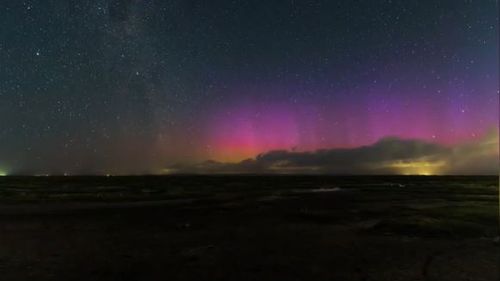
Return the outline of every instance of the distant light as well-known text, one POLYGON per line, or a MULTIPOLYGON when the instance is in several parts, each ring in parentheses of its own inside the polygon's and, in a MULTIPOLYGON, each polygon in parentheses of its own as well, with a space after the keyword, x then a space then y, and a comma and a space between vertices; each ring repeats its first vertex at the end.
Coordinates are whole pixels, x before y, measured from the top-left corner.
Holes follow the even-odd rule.
POLYGON ((7 173, 3 171, 0 171, 0 176, 7 176, 7 173))
POLYGON ((423 161, 397 161, 389 166, 394 169, 399 173, 405 175, 418 175, 427 176, 432 175, 439 174, 439 170, 440 172, 446 163, 442 161, 431 162, 423 161))
POLYGON ((165 168, 161 170, 160 173, 160 174, 164 174, 163 175, 175 173, 176 170, 174 169, 165 168))

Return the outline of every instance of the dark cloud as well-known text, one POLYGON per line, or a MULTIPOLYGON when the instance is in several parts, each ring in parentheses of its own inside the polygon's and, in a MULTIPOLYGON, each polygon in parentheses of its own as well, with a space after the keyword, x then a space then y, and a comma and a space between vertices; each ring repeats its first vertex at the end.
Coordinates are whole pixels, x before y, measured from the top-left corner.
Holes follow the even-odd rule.
POLYGON ((193 165, 175 165, 166 170, 173 173, 276 173, 282 174, 293 173, 316 174, 496 174, 498 167, 498 131, 493 131, 482 138, 472 142, 450 146, 446 146, 416 139, 410 140, 393 137, 383 139, 371 145, 346 149, 328 149, 311 152, 296 152, 283 150, 273 151, 258 155, 255 159, 249 159, 236 163, 223 163, 215 161, 208 161, 193 165))
POLYGON ((456 145, 448 156, 447 161, 447 166, 444 172, 451 174, 473 175, 476 174, 489 174, 491 175, 499 173, 499 132, 497 128, 487 133, 484 137, 477 141, 456 145))

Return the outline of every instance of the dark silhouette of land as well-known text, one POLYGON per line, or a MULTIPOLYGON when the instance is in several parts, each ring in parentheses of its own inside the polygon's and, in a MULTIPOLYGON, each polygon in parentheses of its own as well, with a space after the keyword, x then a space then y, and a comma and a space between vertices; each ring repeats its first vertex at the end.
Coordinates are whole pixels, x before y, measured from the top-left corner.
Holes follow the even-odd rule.
POLYGON ((499 245, 498 240, 498 177, 409 177, 387 176, 344 177, 322 176, 170 176, 162 177, 0 177, 0 280, 216 280, 423 280, 498 280, 499 245))

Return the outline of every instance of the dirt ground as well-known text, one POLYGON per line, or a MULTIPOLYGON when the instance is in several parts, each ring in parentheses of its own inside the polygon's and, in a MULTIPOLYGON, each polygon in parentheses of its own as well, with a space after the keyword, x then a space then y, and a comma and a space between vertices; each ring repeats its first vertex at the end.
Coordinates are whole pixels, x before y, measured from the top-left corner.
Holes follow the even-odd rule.
POLYGON ((455 280, 499 280, 498 203, 498 179, 494 177, 253 177, 161 177, 137 178, 77 178, 65 179, 13 178, 0 180, 0 280, 198 280, 355 280, 360 281, 395 280, 455 280))

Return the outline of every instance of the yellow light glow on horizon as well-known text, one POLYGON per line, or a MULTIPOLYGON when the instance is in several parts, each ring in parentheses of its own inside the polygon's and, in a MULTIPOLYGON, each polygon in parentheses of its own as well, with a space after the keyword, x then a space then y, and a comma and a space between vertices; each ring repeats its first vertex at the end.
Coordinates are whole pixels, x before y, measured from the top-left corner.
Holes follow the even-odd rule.
POLYGON ((442 161, 438 162, 416 161, 405 162, 402 161, 394 163, 389 166, 394 169, 398 172, 404 175, 434 175, 438 174, 441 169, 446 163, 442 161))
POLYGON ((0 170, 0 176, 7 176, 7 172, 6 172, 2 170, 0 170))
POLYGON ((162 168, 159 174, 164 175, 166 175, 174 173, 175 171, 174 169, 164 168, 163 170, 162 168))

